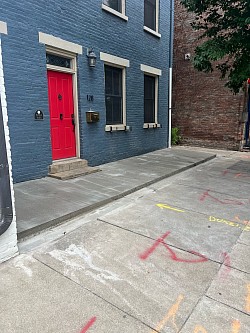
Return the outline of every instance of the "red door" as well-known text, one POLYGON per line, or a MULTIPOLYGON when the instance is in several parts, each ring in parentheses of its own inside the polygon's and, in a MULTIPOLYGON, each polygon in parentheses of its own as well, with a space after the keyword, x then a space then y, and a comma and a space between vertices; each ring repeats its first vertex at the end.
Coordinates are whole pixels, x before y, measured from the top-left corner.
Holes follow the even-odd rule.
POLYGON ((50 112, 51 130, 52 154, 53 160, 68 158, 76 156, 76 141, 75 137, 74 114, 73 88, 72 79, 72 75, 70 74, 53 71, 47 71, 48 83, 49 107, 50 112))

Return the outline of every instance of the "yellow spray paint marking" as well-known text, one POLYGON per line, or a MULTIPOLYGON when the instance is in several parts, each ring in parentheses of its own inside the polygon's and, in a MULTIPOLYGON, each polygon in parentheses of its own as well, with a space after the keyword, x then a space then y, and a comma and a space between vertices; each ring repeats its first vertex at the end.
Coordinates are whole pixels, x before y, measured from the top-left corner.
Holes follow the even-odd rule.
POLYGON ((241 229, 245 231, 250 231, 250 227, 249 225, 247 226, 239 224, 235 222, 230 221, 225 219, 218 218, 213 216, 210 216, 209 219, 210 222, 222 223, 232 227, 236 227, 241 229))
POLYGON ((178 332, 178 328, 175 322, 175 317, 180 305, 180 304, 184 298, 184 296, 183 295, 179 295, 176 302, 170 309, 167 313, 165 317, 158 323, 156 327, 151 333, 155 333, 155 331, 156 331, 160 332, 169 320, 172 318, 172 323, 176 331, 177 332, 178 332))
POLYGON ((207 333, 206 329, 203 327, 199 325, 198 324, 195 328, 194 333, 207 333))
POLYGON ((246 312, 250 313, 250 284, 247 284, 247 291, 246 304, 245 308, 246 312))
POLYGON ((238 320, 234 320, 232 323, 232 333, 239 333, 241 325, 239 321, 238 320))
POLYGON ((176 208, 172 207, 166 204, 158 204, 155 206, 157 206, 162 209, 167 209, 172 210, 178 212, 184 212, 186 211, 176 208))

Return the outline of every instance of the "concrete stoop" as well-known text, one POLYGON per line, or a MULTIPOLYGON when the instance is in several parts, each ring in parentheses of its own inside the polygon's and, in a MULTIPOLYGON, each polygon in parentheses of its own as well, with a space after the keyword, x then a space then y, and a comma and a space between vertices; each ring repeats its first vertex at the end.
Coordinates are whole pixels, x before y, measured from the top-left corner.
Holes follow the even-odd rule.
POLYGON ((87 160, 79 159, 69 159, 71 160, 67 160, 55 162, 49 167, 49 172, 48 176, 61 180, 66 180, 82 176, 100 171, 102 171, 97 167, 92 167, 88 166, 88 164, 87 160))

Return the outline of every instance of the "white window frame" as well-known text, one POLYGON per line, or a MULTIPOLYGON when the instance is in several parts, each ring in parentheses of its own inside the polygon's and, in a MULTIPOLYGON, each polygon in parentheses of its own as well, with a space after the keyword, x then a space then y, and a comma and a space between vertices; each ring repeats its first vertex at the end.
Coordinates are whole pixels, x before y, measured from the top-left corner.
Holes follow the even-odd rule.
POLYGON ((123 114, 122 116, 123 120, 122 124, 109 124, 105 126, 105 131, 109 132, 116 131, 125 131, 129 130, 129 126, 126 125, 126 68, 130 67, 130 61, 124 58, 118 57, 107 53, 101 52, 100 53, 100 60, 101 60, 107 65, 114 67, 121 68, 122 70, 122 99, 123 103, 122 104, 123 110, 123 114))
POLYGON ((128 15, 127 17, 125 13, 126 11, 126 0, 121 0, 122 4, 122 12, 117 11, 110 7, 102 3, 102 9, 112 14, 117 16, 126 21, 128 21, 128 15))
POLYGON ((143 30, 149 33, 150 33, 159 38, 161 38, 161 34, 159 32, 159 21, 160 5, 160 0, 156 0, 156 30, 152 30, 152 29, 144 25, 143 30))
POLYGON ((159 94, 159 78, 162 74, 162 70, 157 68, 142 64, 140 66, 141 71, 145 74, 143 75, 148 75, 154 77, 155 79, 155 119, 154 123, 145 123, 144 121, 143 127, 144 129, 155 128, 160 128, 161 126, 162 125, 158 123, 158 114, 159 94))
POLYGON ((82 54, 83 50, 82 46, 71 42, 66 41, 57 37, 40 32, 39 33, 39 42, 45 45, 46 49, 46 53, 48 53, 64 57, 71 59, 71 68, 66 68, 47 64, 46 66, 47 70, 57 71, 72 74, 73 88, 74 111, 75 127, 76 151, 76 157, 80 158, 80 132, 79 121, 78 98, 77 75, 77 54, 82 54))

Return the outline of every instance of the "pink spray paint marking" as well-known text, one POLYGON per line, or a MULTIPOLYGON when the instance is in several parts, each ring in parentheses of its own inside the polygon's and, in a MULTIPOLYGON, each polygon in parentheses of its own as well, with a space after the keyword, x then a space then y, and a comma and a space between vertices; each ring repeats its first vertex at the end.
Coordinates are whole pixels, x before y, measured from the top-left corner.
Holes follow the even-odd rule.
POLYGON ((227 175, 229 172, 229 170, 224 170, 222 173, 223 176, 227 175))
POLYGON ((84 327, 81 331, 80 333, 86 333, 89 329, 89 327, 90 329, 92 325, 93 326, 97 318, 95 317, 94 317, 89 320, 89 321, 84 327))
POLYGON ((222 252, 221 255, 222 260, 224 265, 220 271, 219 277, 224 280, 225 279, 227 278, 230 273, 231 269, 231 259, 228 253, 226 252, 222 252))
POLYGON ((235 175, 235 173, 228 170, 224 170, 223 172, 222 170, 222 175, 225 176, 228 174, 230 174, 234 177, 232 178, 238 178, 242 177, 245 178, 243 177, 248 178, 250 178, 250 175, 245 173, 236 173, 235 175))
POLYGON ((249 159, 250 157, 249 155, 241 155, 240 158, 244 158, 249 159))
POLYGON ((164 235, 157 239, 153 245, 141 254, 139 256, 140 259, 145 260, 154 252, 159 245, 162 245, 166 248, 170 255, 170 257, 173 261, 185 263, 199 263, 204 262, 208 260, 206 257, 195 251, 189 251, 193 254, 198 256, 200 258, 196 259, 187 259, 179 258, 176 254, 165 242, 165 240, 170 233, 170 231, 169 231, 164 234, 164 235))
POLYGON ((205 191, 200 197, 199 200, 202 202, 204 202, 206 198, 210 198, 214 201, 224 205, 231 205, 229 204, 236 205, 244 205, 244 203, 240 201, 232 199, 224 199, 223 201, 213 196, 209 193, 211 191, 209 190, 205 191))

